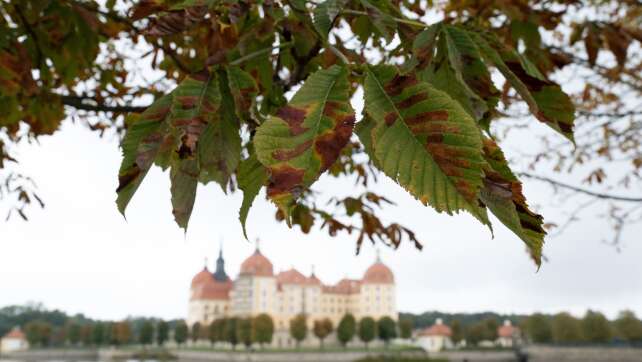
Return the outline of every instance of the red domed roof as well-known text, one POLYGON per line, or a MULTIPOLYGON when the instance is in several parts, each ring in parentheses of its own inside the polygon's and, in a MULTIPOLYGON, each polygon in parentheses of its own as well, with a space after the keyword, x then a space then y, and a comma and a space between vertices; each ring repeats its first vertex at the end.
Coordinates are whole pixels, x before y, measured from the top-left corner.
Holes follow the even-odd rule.
POLYGON ((204 299, 208 300, 215 299, 229 299, 229 293, 232 288, 232 283, 230 280, 224 281, 218 281, 213 278, 197 286, 192 292, 191 300, 200 300, 204 299))
POLYGON ((12 339, 18 339, 25 340, 26 338, 25 334, 19 329, 20 328, 15 327, 4 336, 3 338, 12 339))
POLYGON ((266 257, 262 255, 258 249, 254 253, 254 254, 247 258, 241 265, 240 274, 259 276, 273 276, 273 265, 266 257))
POLYGON ((191 287, 192 289, 199 285, 214 279, 212 275, 207 268, 208 267, 204 267, 203 270, 196 274, 193 278, 191 283, 191 287))
POLYGON ((498 336, 504 338, 511 338, 519 334, 519 329, 511 325, 510 321, 505 321, 503 326, 502 324, 502 326, 498 328, 498 336))
POLYGON ((442 322, 439 318, 436 323, 433 325, 425 329, 418 334, 421 336, 445 336, 449 337, 452 335, 452 331, 450 327, 442 323, 442 322))
POLYGON ((394 284, 394 276, 391 270, 385 265, 382 262, 378 261, 371 266, 367 269, 364 275, 363 279, 363 283, 370 284, 394 284))

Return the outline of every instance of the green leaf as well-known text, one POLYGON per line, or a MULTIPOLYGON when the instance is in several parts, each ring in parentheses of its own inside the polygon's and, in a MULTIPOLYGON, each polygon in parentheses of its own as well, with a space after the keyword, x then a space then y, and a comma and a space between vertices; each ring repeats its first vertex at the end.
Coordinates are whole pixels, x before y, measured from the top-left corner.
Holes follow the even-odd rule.
POLYGON ((251 117, 251 113, 258 90, 256 83, 250 74, 244 71, 239 66, 230 66, 226 68, 228 84, 230 92, 233 98, 237 116, 242 120, 247 120, 251 117))
POLYGON ((239 187, 243 192, 243 199, 241 207, 239 211, 239 219, 242 226, 244 237, 248 240, 246 229, 246 222, 249 211, 255 198, 258 194, 260 190, 268 181, 268 175, 264 166, 259 162, 252 148, 251 150, 250 157, 240 162, 238 169, 237 179, 239 187))
POLYGON ((415 40, 413 50, 418 61, 418 73, 421 79, 426 81, 437 88, 447 93, 455 100, 477 121, 490 118, 491 111, 496 107, 499 97, 499 92, 494 86, 487 68, 476 45, 466 32, 458 27, 449 25, 437 24, 423 32, 415 40), (434 61, 432 58, 435 45, 438 51, 434 61))
POLYGON ((483 181, 483 166, 481 134, 474 120, 454 101, 445 93, 434 88, 427 83, 418 80, 414 74, 402 75, 392 65, 367 68, 364 85, 365 93, 365 110, 376 124, 371 132, 374 154, 383 171, 424 204, 429 204, 439 212, 451 214, 465 209, 485 224, 489 224, 485 208, 479 205, 478 198, 483 181))
MULTIPOLYGON (((214 150, 209 147, 221 147, 216 142, 216 129, 221 127, 221 117, 218 112, 221 105, 221 93, 219 87, 219 80, 216 73, 212 71, 192 75, 184 79, 172 93, 173 99, 171 110, 171 122, 172 132, 179 141, 178 149, 171 157, 171 173, 170 171, 173 212, 176 221, 179 226, 186 229, 193 208, 199 176, 206 181, 211 179, 220 181, 223 177, 211 169, 221 166, 217 165, 212 166, 212 158, 217 159, 218 155, 210 153, 222 150, 219 148, 214 150), (202 164, 208 173, 201 176, 202 164), (207 159, 201 161, 201 155, 207 159)), ((218 139, 227 135, 221 132, 218 139)))
MULTIPOLYGON (((205 129, 200 137, 198 145, 199 157, 199 168, 200 170, 199 181, 206 183, 213 181, 217 182, 225 192, 225 190, 231 175, 237 167, 240 160, 241 146, 241 139, 239 133, 239 124, 235 110, 244 104, 237 106, 228 86, 227 76, 225 72, 218 71, 219 79, 218 83, 221 96, 221 105, 217 114, 212 115, 205 129)), ((246 102, 243 98, 242 102, 246 102)))
POLYGON ((361 3, 365 10, 368 14, 368 18, 380 34, 389 42, 393 39, 397 29, 397 24, 392 16, 388 12, 392 6, 386 0, 372 0, 372 2, 368 0, 360 0, 361 3))
POLYGON ((334 21, 348 1, 346 0, 327 0, 315 7, 313 11, 313 19, 315 28, 321 37, 325 40, 327 40, 328 35, 333 26, 334 21))
POLYGON ((563 92, 559 85, 543 77, 535 67, 522 57, 513 49, 501 43, 491 35, 486 33, 481 35, 477 33, 469 32, 479 48, 484 58, 498 69, 528 105, 531 112, 537 119, 543 122, 573 142, 573 132, 575 108, 569 96, 563 92))
POLYGON ((117 198, 116 202, 119 210, 123 215, 128 204, 156 158, 159 152, 164 134, 168 127, 168 119, 171 103, 171 95, 166 95, 153 103, 150 107, 146 109, 134 123, 130 125, 121 145, 123 156, 119 172, 119 185, 117 189, 117 198))
POLYGON ((221 102, 221 97, 219 89, 217 77, 215 72, 209 72, 196 75, 192 75, 184 79, 173 92, 173 100, 171 110, 171 125, 177 136, 180 140, 180 144, 178 152, 180 159, 192 158, 195 157, 197 145, 200 136, 208 123, 213 122, 219 117, 217 112, 221 102))
POLYGON ((362 120, 356 124, 355 129, 355 133, 358 137, 364 147, 365 152, 369 157, 373 164, 380 169, 382 168, 378 162, 377 158, 375 156, 375 152, 373 147, 372 132, 376 124, 367 114, 364 114, 362 120))
POLYGON ((327 69, 318 71, 310 76, 288 104, 280 109, 256 130, 254 142, 258 160, 269 170, 270 178, 267 194, 283 212, 289 222, 291 209, 297 198, 326 170, 333 164, 350 138, 355 120, 354 113, 350 105, 350 85, 348 81, 348 70, 344 67, 336 65, 327 69))
POLYGON ((532 258, 539 267, 541 264, 542 249, 546 233, 543 227, 543 217, 529 210, 526 200, 522 192, 522 185, 510 169, 502 151, 495 142, 490 139, 484 139, 484 156, 488 164, 485 173, 484 186, 481 191, 480 198, 497 218, 520 238, 524 241, 532 258))
POLYGON ((175 157, 170 171, 171 191, 171 199, 174 217, 177 224, 186 231, 195 200, 199 174, 198 161, 194 159, 181 160, 175 157))

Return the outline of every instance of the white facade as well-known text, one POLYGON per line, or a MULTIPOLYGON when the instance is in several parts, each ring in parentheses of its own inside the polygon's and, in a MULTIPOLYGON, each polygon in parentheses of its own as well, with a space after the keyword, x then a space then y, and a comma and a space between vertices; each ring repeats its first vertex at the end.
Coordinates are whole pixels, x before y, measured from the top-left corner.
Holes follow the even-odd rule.
POLYGON ((22 331, 21 332, 19 328, 15 328, 11 331, 0 340, 0 352, 11 352, 25 350, 29 348, 29 345, 22 331))
POLYGON ((498 328, 498 338, 495 343, 498 346, 505 348, 513 348, 514 344, 520 342, 520 333, 519 328, 512 326, 511 320, 505 320, 502 326, 498 328))
POLYGON ((436 352, 453 348, 453 344, 451 339, 452 333, 451 328, 445 325, 441 319, 437 319, 435 324, 418 333, 417 340, 418 346, 428 352, 436 352))

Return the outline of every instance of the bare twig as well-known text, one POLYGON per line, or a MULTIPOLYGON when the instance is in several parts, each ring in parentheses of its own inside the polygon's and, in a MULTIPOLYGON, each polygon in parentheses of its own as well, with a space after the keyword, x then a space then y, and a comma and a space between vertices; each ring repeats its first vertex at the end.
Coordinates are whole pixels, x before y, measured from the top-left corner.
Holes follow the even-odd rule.
POLYGON ((633 202, 642 202, 642 197, 627 197, 615 195, 604 193, 596 192, 578 187, 568 184, 549 178, 541 176, 534 175, 529 173, 522 172, 517 174, 520 176, 533 179, 540 181, 546 182, 554 186, 563 188, 588 195, 598 198, 618 201, 633 202))

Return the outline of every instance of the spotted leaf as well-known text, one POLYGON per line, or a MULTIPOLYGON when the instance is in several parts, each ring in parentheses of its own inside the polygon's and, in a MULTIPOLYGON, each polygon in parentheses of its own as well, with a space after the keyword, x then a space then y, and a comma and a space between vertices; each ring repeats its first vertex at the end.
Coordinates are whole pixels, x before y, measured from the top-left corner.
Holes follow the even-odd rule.
POLYGON ((541 263, 542 249, 546 233, 543 227, 543 217, 531 211, 522 192, 521 182, 517 179, 510 169, 502 151, 492 139, 484 139, 484 157, 487 162, 483 187, 480 194, 481 199, 495 216, 507 227, 523 240, 527 247, 532 258, 539 267, 541 263))
POLYGON ((416 38, 413 47, 413 51, 418 61, 418 76, 437 88, 447 93, 455 100, 477 121, 487 120, 497 104, 499 97, 499 92, 493 84, 487 67, 483 62, 477 46, 470 37, 466 31, 456 26, 437 24, 426 30, 423 35, 416 38), (437 51, 433 60, 433 46, 437 51))
POLYGON ((267 191, 268 196, 275 202, 284 213, 289 221, 291 209, 298 197, 326 170, 333 164, 350 138, 355 120, 354 112, 349 104, 350 86, 347 76, 347 68, 335 65, 327 69, 318 71, 310 76, 288 104, 280 109, 257 129, 254 142, 258 160, 267 168, 270 176, 267 191))
POLYGON ((483 164, 481 134, 474 120, 454 101, 445 93, 417 79, 414 74, 400 75, 395 67, 391 66, 368 67, 364 84, 365 94, 365 110, 375 124, 371 131, 371 138, 375 157, 383 172, 397 182, 423 203, 430 205, 438 211, 450 213, 466 210, 485 224, 489 224, 485 208, 478 203, 479 192, 483 182, 483 164))
POLYGON ((470 32, 470 34, 478 45, 483 57, 497 68, 528 105, 532 114, 539 120, 560 133, 573 142, 574 112, 575 108, 569 96, 563 92, 559 85, 547 79, 531 64, 513 49, 499 42, 496 38, 489 34, 482 34, 470 32))
POLYGON ((157 157, 167 130, 171 103, 171 95, 166 95, 156 101, 148 108, 130 125, 121 145, 123 156, 119 172, 119 185, 117 189, 117 205, 119 210, 123 215, 128 204, 157 157))
POLYGON ((250 74, 244 71, 239 66, 230 66, 226 69, 227 81, 230 93, 234 101, 234 105, 238 118, 245 121, 251 117, 251 111, 254 106, 254 101, 256 97, 258 90, 256 83, 250 74))
POLYGON ((225 190, 231 175, 236 169, 240 161, 241 147, 241 139, 239 133, 239 122, 236 109, 244 106, 244 100, 238 106, 231 92, 231 87, 228 87, 228 73, 221 70, 217 72, 220 97, 220 107, 212 114, 208 114, 207 124, 198 141, 199 165, 199 181, 206 183, 215 181, 225 190))
POLYGON ((209 173, 211 160, 207 157, 211 152, 215 152, 210 148, 219 146, 211 144, 224 136, 215 134, 221 127, 221 116, 219 110, 221 103, 221 97, 219 81, 217 73, 208 71, 193 75, 184 79, 172 93, 173 99, 171 111, 171 127, 178 144, 170 159, 171 173, 170 171, 173 212, 176 222, 182 227, 186 229, 191 213, 196 193, 196 186, 200 177, 203 181, 214 180, 222 181, 209 173))

